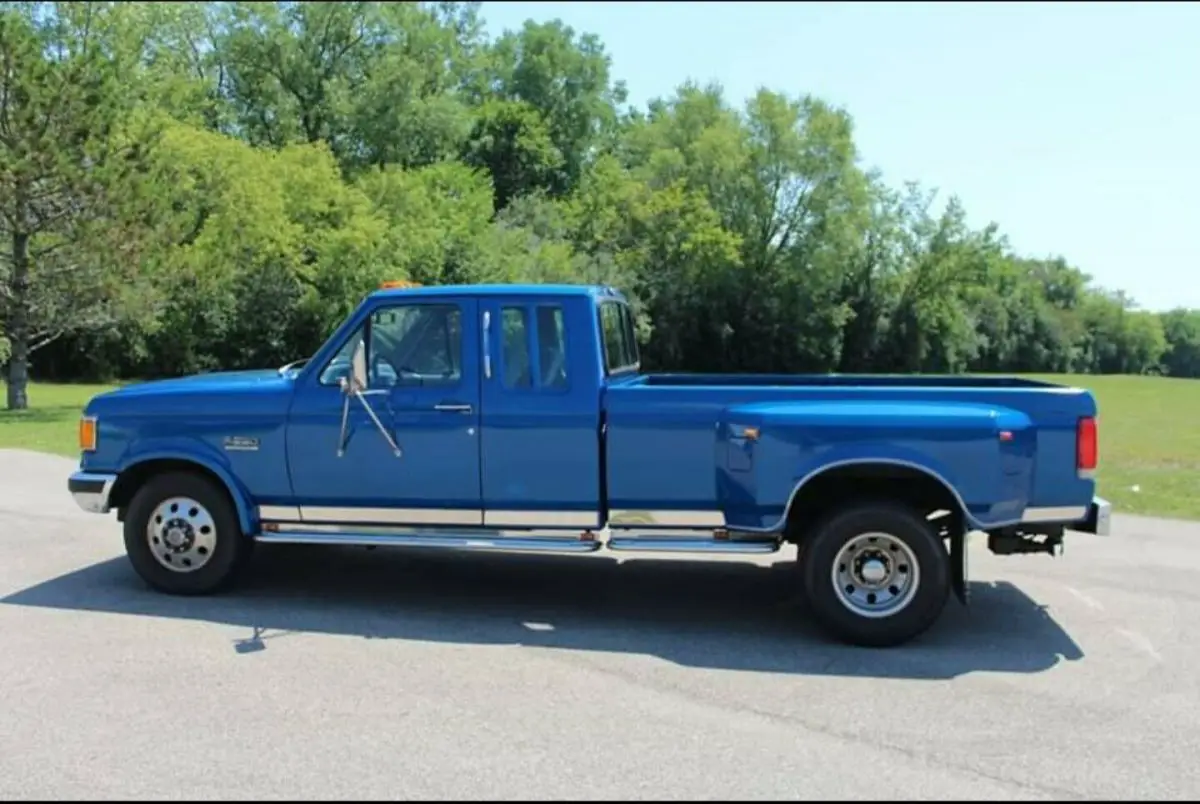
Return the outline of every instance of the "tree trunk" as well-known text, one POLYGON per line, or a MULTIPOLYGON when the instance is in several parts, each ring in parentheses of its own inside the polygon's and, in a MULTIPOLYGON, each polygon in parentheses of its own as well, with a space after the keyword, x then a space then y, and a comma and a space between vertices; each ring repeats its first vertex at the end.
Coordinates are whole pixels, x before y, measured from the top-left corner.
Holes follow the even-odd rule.
POLYGON ((12 410, 25 410, 28 406, 27 388, 28 382, 28 367, 30 343, 29 288, 29 273, 28 254, 29 234, 15 231, 12 235, 11 254, 12 273, 10 285, 11 299, 7 324, 7 336, 10 342, 11 350, 7 383, 7 409, 12 410))

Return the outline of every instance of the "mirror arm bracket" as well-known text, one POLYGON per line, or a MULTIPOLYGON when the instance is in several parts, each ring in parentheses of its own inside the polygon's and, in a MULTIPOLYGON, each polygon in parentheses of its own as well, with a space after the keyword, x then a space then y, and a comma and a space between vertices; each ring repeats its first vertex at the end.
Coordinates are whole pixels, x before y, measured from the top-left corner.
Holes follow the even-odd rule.
POLYGON ((366 394, 373 393, 367 389, 366 347, 364 339, 356 346, 351 359, 351 370, 349 378, 341 377, 339 381, 343 394, 343 404, 340 431, 337 452, 339 458, 345 455, 348 437, 348 416, 351 397, 357 398, 374 424, 376 428, 392 449, 393 453, 397 458, 402 457, 401 449, 381 421, 366 398, 366 394))

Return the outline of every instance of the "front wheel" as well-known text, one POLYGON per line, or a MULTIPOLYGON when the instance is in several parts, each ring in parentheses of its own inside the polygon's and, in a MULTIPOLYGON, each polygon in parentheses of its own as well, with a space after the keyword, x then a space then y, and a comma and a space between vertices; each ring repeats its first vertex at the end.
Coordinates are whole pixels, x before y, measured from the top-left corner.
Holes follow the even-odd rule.
POLYGON ((854 505, 834 512, 814 528, 805 547, 801 571, 805 596, 821 628, 843 642, 869 647, 893 646, 906 642, 927 630, 943 611, 950 588, 950 567, 947 552, 936 532, 917 512, 894 502, 873 502, 854 505))
POLYGON ((206 477, 190 472, 175 472, 150 478, 134 495, 125 516, 124 537, 127 554, 136 572, 153 588, 170 594, 197 595, 215 591, 229 583, 248 558, 253 543, 242 533, 235 509, 224 489, 206 477))

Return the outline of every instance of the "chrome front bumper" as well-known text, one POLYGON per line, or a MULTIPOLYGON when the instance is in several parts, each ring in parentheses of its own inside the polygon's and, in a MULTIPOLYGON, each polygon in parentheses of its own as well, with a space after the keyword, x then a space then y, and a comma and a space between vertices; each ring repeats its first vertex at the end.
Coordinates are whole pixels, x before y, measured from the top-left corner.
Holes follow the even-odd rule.
POLYGON ((68 480, 68 489, 77 504, 83 511, 91 513, 106 513, 110 511, 109 499, 113 485, 117 479, 115 475, 80 472, 75 472, 68 480))
POLYGON ((1088 514, 1086 518, 1072 524, 1069 529, 1101 536, 1110 536, 1111 528, 1111 518, 1112 508, 1111 503, 1101 497, 1095 497, 1088 507, 1088 514))

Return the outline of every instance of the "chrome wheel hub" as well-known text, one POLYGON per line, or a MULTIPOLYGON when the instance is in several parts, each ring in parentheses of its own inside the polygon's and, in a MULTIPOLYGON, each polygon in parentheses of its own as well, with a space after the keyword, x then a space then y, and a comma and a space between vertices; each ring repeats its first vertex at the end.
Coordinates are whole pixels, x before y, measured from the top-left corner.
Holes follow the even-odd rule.
POLYGON ((859 569, 858 573, 866 585, 877 586, 887 577, 889 569, 884 560, 873 558, 863 561, 859 569))
POLYGON ((920 583, 919 565, 913 552, 902 540, 892 535, 880 532, 862 534, 848 541, 836 556, 832 570, 832 580, 835 592, 840 602, 856 615, 871 618, 880 618, 894 615, 908 606, 914 598, 920 583))
POLYGON ((215 523, 210 512, 200 503, 188 497, 173 497, 161 502, 151 514, 147 527, 146 536, 150 551, 159 564, 174 572, 193 572, 206 565, 214 552, 217 536, 215 523))

